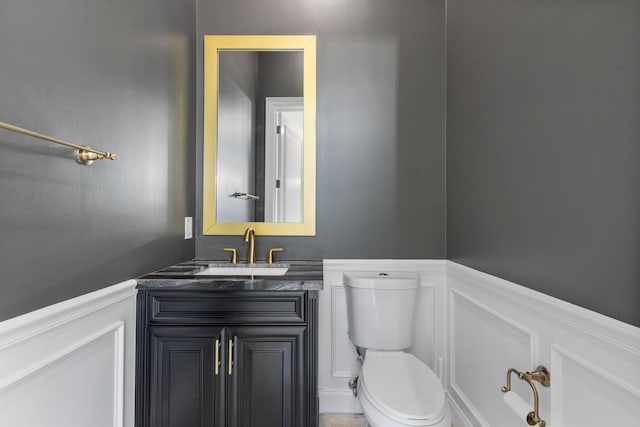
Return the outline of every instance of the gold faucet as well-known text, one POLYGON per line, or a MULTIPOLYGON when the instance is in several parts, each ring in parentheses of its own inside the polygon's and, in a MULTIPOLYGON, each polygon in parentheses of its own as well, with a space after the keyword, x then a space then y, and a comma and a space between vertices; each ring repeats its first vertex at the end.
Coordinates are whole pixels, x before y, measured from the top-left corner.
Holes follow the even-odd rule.
POLYGON ((249 243, 248 248, 248 253, 247 262, 250 264, 256 264, 255 239, 255 232, 253 228, 246 228, 244 235, 244 241, 249 243))

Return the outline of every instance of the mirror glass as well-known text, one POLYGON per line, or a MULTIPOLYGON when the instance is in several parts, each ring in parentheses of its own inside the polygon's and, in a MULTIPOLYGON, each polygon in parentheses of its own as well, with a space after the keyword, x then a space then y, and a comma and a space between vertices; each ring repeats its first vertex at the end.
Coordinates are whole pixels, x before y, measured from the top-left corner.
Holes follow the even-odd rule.
POLYGON ((228 50, 218 52, 218 118, 216 167, 217 218, 219 222, 293 222, 298 223, 302 221, 303 147, 303 51, 252 51, 228 50))
POLYGON ((241 234, 249 225, 262 235, 315 235, 315 36, 205 36, 205 65, 203 195, 203 234, 241 234))

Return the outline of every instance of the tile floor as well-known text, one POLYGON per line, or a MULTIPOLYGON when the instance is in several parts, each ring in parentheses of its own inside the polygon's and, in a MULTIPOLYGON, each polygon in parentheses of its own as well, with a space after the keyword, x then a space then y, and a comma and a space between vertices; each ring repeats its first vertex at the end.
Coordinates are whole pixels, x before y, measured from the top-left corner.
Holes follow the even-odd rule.
POLYGON ((320 427, 366 427, 367 425, 366 420, 362 414, 350 414, 328 413, 320 414, 320 427))
MULTIPOLYGON (((320 420, 319 427, 367 427, 367 423, 366 420, 362 414, 353 414, 331 413, 324 413, 320 415, 320 420)), ((454 427, 452 423, 450 427, 454 427)))

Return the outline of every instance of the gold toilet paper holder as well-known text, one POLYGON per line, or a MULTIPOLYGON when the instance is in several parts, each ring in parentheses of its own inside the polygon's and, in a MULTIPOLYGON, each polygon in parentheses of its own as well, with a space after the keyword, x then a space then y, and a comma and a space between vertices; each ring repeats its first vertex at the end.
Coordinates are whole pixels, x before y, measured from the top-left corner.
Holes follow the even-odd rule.
POLYGON ((515 369, 511 368, 507 371, 506 382, 506 386, 501 387, 501 391, 504 393, 511 391, 511 374, 515 373, 519 379, 527 382, 531 388, 534 396, 534 410, 528 413, 526 420, 528 425, 533 426, 537 424, 541 427, 546 427, 546 422, 539 417, 539 395, 533 380, 538 382, 545 387, 550 387, 550 372, 543 366, 538 366, 533 372, 521 372, 515 369))

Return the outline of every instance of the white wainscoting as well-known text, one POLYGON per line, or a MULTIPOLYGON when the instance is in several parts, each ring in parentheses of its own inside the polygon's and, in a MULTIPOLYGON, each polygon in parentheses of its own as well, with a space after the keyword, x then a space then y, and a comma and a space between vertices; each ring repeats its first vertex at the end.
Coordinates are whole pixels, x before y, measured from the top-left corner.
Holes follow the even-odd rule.
POLYGON ((355 350, 347 335, 347 325, 346 308, 343 273, 349 271, 414 272, 420 276, 420 288, 416 324, 414 346, 410 351, 430 366, 436 372, 444 369, 442 362, 446 357, 446 329, 437 326, 443 325, 446 314, 445 260, 324 260, 324 290, 320 292, 319 303, 319 384, 320 412, 361 412, 361 407, 348 388, 348 381, 359 373, 359 364, 355 350))
POLYGON ((0 323, 0 425, 15 427, 133 427, 134 416, 135 346, 135 280, 122 283, 23 315, 0 323))
MULTIPOLYGON (((477 271, 449 261, 447 265, 449 351, 450 359, 447 389, 454 412, 454 426, 511 427, 528 425, 505 406, 500 388, 506 381, 506 371, 510 366, 519 370, 532 370, 541 363, 551 372, 551 387, 545 389, 537 383, 541 401, 541 415, 549 427, 595 427, 610 426, 623 427, 640 425, 638 419, 640 404, 640 329, 504 280, 477 271)), ((512 380, 513 389, 532 405, 531 388, 514 376, 512 380)))
MULTIPOLYGON (((453 412, 454 427, 511 427, 528 425, 505 406, 500 388, 506 383, 506 369, 532 370, 539 365, 545 365, 551 373, 551 388, 539 387, 541 415, 549 427, 629 427, 639 425, 637 410, 640 406, 640 329, 602 315, 504 280, 449 261, 431 260, 324 260, 324 290, 320 293, 319 360, 320 412, 360 412, 361 408, 348 389, 347 382, 357 374, 359 367, 353 347, 346 334, 346 312, 343 279, 344 271, 413 271, 421 276, 420 302, 416 322, 416 345, 410 350, 438 373, 444 384, 453 412)), ((513 376, 512 389, 533 406, 533 400, 529 386, 513 376)))

